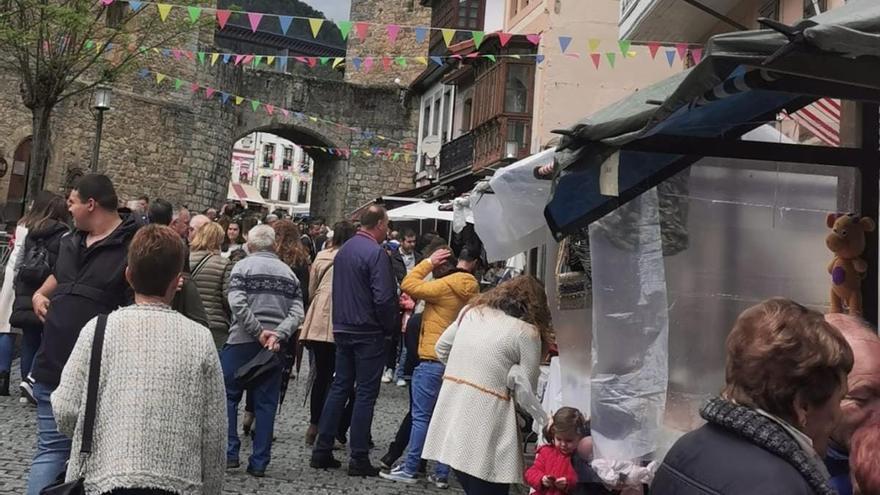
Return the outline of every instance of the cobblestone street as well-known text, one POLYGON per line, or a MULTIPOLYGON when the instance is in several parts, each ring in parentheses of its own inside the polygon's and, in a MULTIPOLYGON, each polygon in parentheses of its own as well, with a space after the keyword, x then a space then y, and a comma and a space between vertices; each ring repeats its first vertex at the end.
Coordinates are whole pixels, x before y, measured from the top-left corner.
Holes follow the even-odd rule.
MULTIPOLYGON (((399 495, 417 493, 463 493, 457 489, 439 490, 424 483, 412 486, 397 484, 378 479, 349 478, 344 470, 320 471, 308 467, 309 451, 303 440, 308 423, 308 406, 302 406, 307 370, 304 364, 300 380, 291 383, 280 415, 276 421, 275 435, 277 439, 273 447, 272 460, 265 478, 258 479, 245 474, 244 467, 227 473, 224 493, 233 494, 348 494, 399 495)), ((24 494, 27 475, 35 444, 35 407, 19 404, 17 385, 10 396, 0 398, 0 494, 24 494)), ((382 391, 377 404, 373 428, 373 436, 377 447, 370 455, 376 464, 393 437, 399 422, 405 413, 407 398, 405 389, 383 383, 382 391)), ((242 441, 242 461, 250 452, 250 441, 242 441)), ((347 465, 346 455, 338 451, 335 456, 347 465)), ((19 383, 17 375, 12 383, 19 383)), ((17 360, 12 369, 17 370, 17 360)))

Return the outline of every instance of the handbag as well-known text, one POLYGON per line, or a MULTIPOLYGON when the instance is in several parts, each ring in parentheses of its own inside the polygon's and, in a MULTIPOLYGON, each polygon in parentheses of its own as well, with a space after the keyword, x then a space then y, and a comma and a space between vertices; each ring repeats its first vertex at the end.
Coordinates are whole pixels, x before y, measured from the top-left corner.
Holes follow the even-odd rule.
POLYGON ((581 309, 585 308, 587 304, 588 274, 584 271, 577 271, 571 270, 571 242, 569 238, 565 238, 559 245, 556 269, 557 293, 557 302, 559 310, 568 310, 581 309))
POLYGON ((274 352, 263 347, 252 359, 240 367, 235 373, 234 377, 237 383, 243 388, 249 388, 259 383, 267 374, 280 367, 284 364, 281 358, 274 352))
POLYGON ((92 451, 92 447, 100 373, 102 353, 107 315, 101 314, 98 318, 92 345, 84 417, 80 452, 82 459, 79 476, 73 481, 65 482, 66 473, 62 473, 56 482, 40 491, 41 495, 85 495, 83 468, 88 457, 92 451))

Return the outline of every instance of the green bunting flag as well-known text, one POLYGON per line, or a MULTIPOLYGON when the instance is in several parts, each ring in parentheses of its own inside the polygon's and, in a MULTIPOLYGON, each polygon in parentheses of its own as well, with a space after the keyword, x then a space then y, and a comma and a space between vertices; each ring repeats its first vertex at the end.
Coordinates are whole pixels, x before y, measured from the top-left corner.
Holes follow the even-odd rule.
POLYGON ((251 100, 251 104, 253 111, 257 111, 261 103, 257 100, 251 100))
POLYGON ((353 25, 352 21, 337 21, 336 24, 340 31, 343 40, 347 40, 348 37, 353 25))
POLYGON ((193 23, 197 22, 200 16, 202 10, 200 7, 194 6, 189 6, 187 8, 189 15, 190 21, 193 23))

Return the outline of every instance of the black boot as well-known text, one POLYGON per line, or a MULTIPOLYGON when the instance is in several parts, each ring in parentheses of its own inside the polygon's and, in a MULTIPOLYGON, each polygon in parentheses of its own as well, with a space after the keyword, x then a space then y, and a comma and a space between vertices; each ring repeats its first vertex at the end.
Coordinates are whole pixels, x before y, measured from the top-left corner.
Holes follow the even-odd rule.
POLYGON ((0 396, 9 396, 10 373, 7 371, 3 371, 5 372, 0 372, 0 396))

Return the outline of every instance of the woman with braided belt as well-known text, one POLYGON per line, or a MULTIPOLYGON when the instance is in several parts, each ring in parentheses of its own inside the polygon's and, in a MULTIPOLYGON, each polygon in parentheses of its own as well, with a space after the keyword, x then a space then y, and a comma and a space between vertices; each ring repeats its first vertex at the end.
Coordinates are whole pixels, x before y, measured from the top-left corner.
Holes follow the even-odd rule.
POLYGON ((847 392, 847 376, 853 365, 853 352, 841 333, 825 321, 822 315, 787 299, 771 299, 748 309, 740 315, 727 339, 726 384, 720 397, 710 400, 700 412, 707 424, 678 440, 660 466, 651 489, 651 495, 756 494, 805 495, 811 494, 828 495, 837 493, 829 483, 829 475, 822 460, 832 431, 840 415, 840 402, 847 392))
POLYGON ((514 403, 508 390, 508 377, 513 367, 520 367, 534 391, 539 374, 542 341, 550 332, 551 320, 545 292, 539 281, 533 277, 521 276, 504 283, 472 300, 455 321, 442 335, 436 346, 437 359, 446 364, 443 382, 431 421, 422 457, 444 463, 453 468, 467 495, 486 495, 507 494, 511 484, 521 483, 523 476, 523 461, 514 403))

